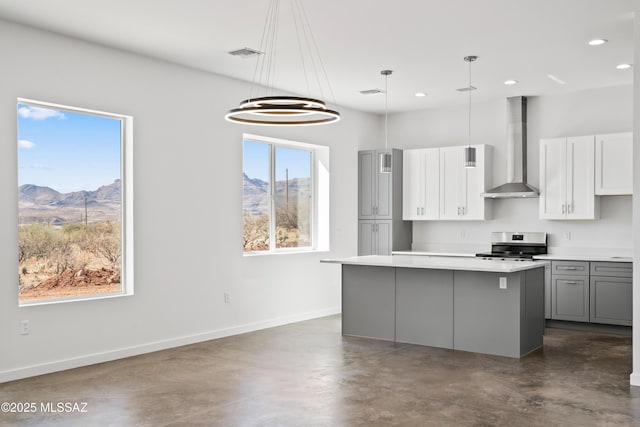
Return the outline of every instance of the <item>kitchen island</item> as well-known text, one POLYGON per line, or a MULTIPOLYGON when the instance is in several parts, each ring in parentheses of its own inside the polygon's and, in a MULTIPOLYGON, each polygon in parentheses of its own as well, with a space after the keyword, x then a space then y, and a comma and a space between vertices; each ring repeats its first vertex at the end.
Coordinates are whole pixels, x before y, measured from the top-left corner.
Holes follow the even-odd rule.
POLYGON ((476 258, 396 255, 392 256, 364 256, 322 261, 342 264, 342 334, 511 357, 521 357, 541 347, 544 329, 544 267, 548 265, 548 261, 532 261, 488 260, 476 258))

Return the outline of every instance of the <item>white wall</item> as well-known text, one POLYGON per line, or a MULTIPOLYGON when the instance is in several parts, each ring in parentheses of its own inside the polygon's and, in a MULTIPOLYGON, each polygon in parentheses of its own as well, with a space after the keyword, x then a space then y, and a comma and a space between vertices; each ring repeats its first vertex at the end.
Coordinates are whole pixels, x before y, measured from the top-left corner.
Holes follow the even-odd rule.
POLYGON ((0 193, 4 201, 0 206, 0 350, 0 382, 162 348, 338 312, 340 308, 340 271, 337 265, 320 264, 319 259, 357 254, 357 149, 378 137, 379 117, 343 109, 340 123, 323 127, 284 129, 245 127, 225 122, 222 116, 250 92, 247 83, 0 21, 0 52, 4 69, 0 81, 0 193), (110 299, 18 308, 16 240, 17 236, 16 97, 27 98, 134 116, 135 236, 135 296, 110 299), (241 250, 241 145, 242 132, 251 133, 329 146, 331 151, 331 252, 243 257, 241 250), (17 323, 24 319, 30 321, 31 335, 20 336, 17 323), (231 304, 224 304, 223 292, 231 293, 231 304))
MULTIPOLYGON (((561 250, 576 250, 585 248, 618 250, 622 253, 630 252, 633 245, 631 234, 631 196, 608 196, 601 198, 601 219, 597 221, 551 221, 538 219, 538 199, 501 199, 488 202, 494 204, 493 220, 483 222, 469 221, 416 221, 413 226, 414 248, 441 250, 489 250, 490 231, 546 231, 549 235, 549 245, 561 250), (570 232, 572 240, 564 240, 564 232, 570 232)), ((633 126, 633 86, 619 86, 552 96, 528 97, 528 182, 539 188, 539 138, 631 131, 633 126)), ((468 110, 465 106, 444 109, 426 110, 389 116, 390 141, 398 148, 412 148, 466 144, 468 140, 468 110)), ((494 145, 494 167, 493 178, 495 186, 506 182, 506 99, 498 102, 474 105, 472 111, 472 142, 480 144, 494 145)))
MULTIPOLYGON (((640 325, 640 251, 634 251, 633 258, 633 323, 636 327, 633 328, 633 371, 630 377, 630 384, 636 386, 640 386, 640 329, 637 325, 640 325)), ((634 105, 634 149, 634 171, 640 170, 640 150, 636 148, 640 146, 640 85, 634 85, 633 95, 634 105)), ((636 214, 633 223, 633 242, 636 248, 640 248, 640 218, 637 214, 640 210, 640 198, 637 191, 633 198, 633 210, 636 214)), ((634 52, 635 64, 640 64, 640 10, 635 12, 634 21, 634 52)), ((634 173, 634 188, 640 188, 640 173, 634 173)), ((640 69, 636 66, 634 69, 634 81, 640 82, 640 69)))

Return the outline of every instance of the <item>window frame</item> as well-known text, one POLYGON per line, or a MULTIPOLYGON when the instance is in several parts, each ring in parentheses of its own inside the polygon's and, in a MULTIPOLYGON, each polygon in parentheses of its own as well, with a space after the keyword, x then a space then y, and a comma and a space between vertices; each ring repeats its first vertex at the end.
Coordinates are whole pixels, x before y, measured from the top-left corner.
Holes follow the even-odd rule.
MULTIPOLYGON (((328 147, 302 142, 244 133, 242 141, 242 170, 244 174, 244 143, 248 141, 269 145, 269 216, 269 249, 260 251, 245 251, 242 247, 243 256, 255 256, 279 254, 289 254, 321 251, 325 250, 319 242, 321 239, 319 235, 319 178, 319 150, 326 150, 326 160, 328 164, 328 147), (306 151, 310 153, 311 202, 310 200, 311 219, 310 229, 311 241, 311 246, 277 248, 276 237, 276 224, 275 213, 276 207, 275 198, 276 148, 283 148, 306 151)), ((242 225, 244 234, 244 222, 242 225)))
MULTIPOLYGON (((16 131, 19 127, 17 105, 25 105, 33 107, 113 119, 120 121, 120 180, 121 202, 120 219, 121 223, 120 236, 120 273, 121 287, 120 292, 80 295, 57 298, 41 299, 25 301, 21 301, 18 294, 18 307, 24 307, 113 298, 134 295, 134 251, 133 174, 133 117, 129 115, 108 112, 19 97, 16 97, 16 131)), ((16 162, 18 162, 18 153, 16 152, 16 162)), ((18 132, 16 132, 16 141, 18 138, 18 132)))

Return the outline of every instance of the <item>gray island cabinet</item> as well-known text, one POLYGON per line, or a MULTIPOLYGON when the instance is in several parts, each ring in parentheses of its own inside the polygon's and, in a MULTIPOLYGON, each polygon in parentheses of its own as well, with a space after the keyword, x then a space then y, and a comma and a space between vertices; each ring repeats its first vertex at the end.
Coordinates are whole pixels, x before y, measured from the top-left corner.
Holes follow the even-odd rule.
POLYGON ((323 261, 342 264, 342 334, 348 335, 511 357, 521 357, 541 347, 544 329, 544 267, 549 264, 544 261, 505 261, 452 257, 396 256, 369 256, 323 261))

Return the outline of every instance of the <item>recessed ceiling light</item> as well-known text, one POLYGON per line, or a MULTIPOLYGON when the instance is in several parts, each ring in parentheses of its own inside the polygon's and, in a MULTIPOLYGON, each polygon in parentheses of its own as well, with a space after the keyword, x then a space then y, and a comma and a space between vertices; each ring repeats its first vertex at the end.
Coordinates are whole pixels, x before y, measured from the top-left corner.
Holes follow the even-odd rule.
POLYGON ((608 42, 608 40, 604 39, 593 39, 587 42, 587 44, 591 46, 599 46, 604 44, 608 42))
POLYGON ((417 97, 426 97, 427 95, 427 93, 423 92, 418 92, 414 95, 417 97))
POLYGON ((510 79, 511 80, 508 80, 504 81, 504 84, 507 85, 514 85, 518 83, 518 81, 510 79))
POLYGON ((626 63, 622 63, 616 66, 616 68, 620 70, 627 69, 631 68, 633 66, 630 64, 626 63))

